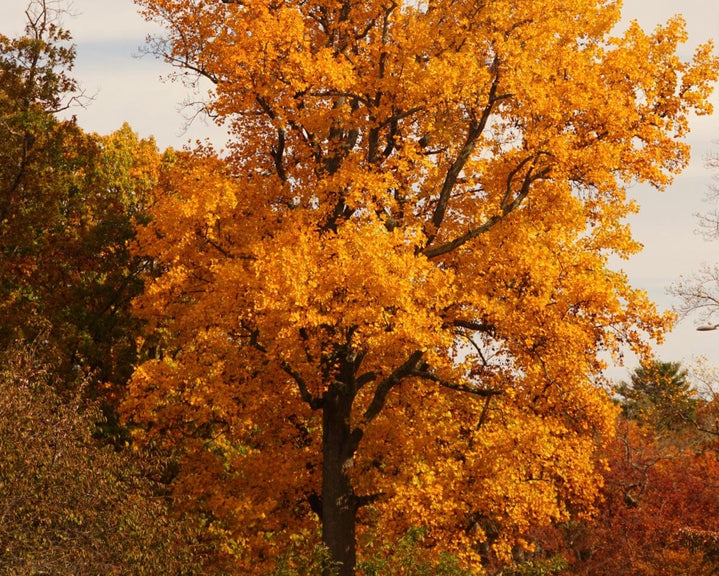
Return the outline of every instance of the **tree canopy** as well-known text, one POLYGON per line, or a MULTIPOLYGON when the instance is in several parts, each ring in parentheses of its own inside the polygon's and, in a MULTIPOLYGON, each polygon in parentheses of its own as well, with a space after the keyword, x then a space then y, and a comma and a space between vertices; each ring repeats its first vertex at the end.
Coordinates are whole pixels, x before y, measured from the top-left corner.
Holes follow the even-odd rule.
POLYGON ((188 453, 175 485, 180 493, 194 495, 225 532, 240 571, 267 574, 281 549, 301 537, 312 547, 319 532, 330 559, 324 573, 352 574, 371 533, 397 539, 413 525, 425 528, 427 549, 446 549, 475 570, 511 559, 511 551, 524 545, 528 528, 568 517, 570 509, 590 513, 602 481, 594 454, 599 438, 613 432, 614 406, 599 386, 607 352, 618 357, 627 346, 642 355, 672 322, 607 264, 609 255, 629 256, 637 249, 624 218, 638 208, 625 194, 626 185, 640 180, 663 189, 686 164, 688 116, 712 111, 708 98, 719 69, 710 44, 701 45, 688 63, 676 54, 687 33, 679 17, 646 34, 635 22, 619 35, 611 34, 620 17, 620 3, 593 0, 517 2, 433 1, 402 4, 393 0, 242 1, 137 0, 147 17, 164 23, 167 34, 152 45, 180 70, 212 81, 205 109, 228 129, 231 138, 224 156, 207 147, 175 155, 163 168, 150 223, 139 231, 136 253, 152 260, 160 274, 137 301, 137 312, 151 327, 155 357, 135 370, 124 409, 149 439, 158 434, 188 453))
POLYGON ((571 522, 558 526, 561 536, 552 540, 546 533, 538 537, 539 545, 552 546, 570 560, 569 574, 648 576, 682 574, 715 574, 718 568, 716 547, 719 525, 715 512, 719 488, 717 470, 716 400, 694 390, 697 380, 707 376, 706 366, 692 367, 691 375, 677 362, 655 361, 645 363, 632 372, 631 383, 620 387, 623 410, 616 423, 617 435, 605 444, 599 456, 609 464, 604 472, 603 501, 598 514, 590 521, 571 522))
POLYGON ((134 332, 138 330, 138 321, 129 315, 129 303, 143 288, 138 274, 145 262, 130 256, 126 242, 134 236, 134 223, 140 219, 154 187, 161 159, 153 139, 141 140, 127 124, 107 137, 84 132, 73 119, 59 119, 57 113, 73 105, 83 95, 71 75, 75 54, 70 34, 57 23, 43 1, 29 2, 25 34, 17 38, 0 37, 0 247, 0 348, 6 348, 18 340, 33 341, 41 335, 46 339, 45 356, 64 378, 83 377, 91 374, 96 381, 120 383, 128 379, 135 356, 134 332))
POLYGON ((153 140, 143 140, 126 124, 110 135, 87 134, 73 119, 62 120, 57 113, 75 104, 80 92, 71 74, 75 53, 70 34, 58 25, 53 2, 32 0, 26 11, 26 33, 14 39, 0 35, 0 318, 0 563, 7 574, 210 574, 222 569, 220 562, 206 563, 208 556, 216 560, 215 540, 198 517, 189 518, 173 513, 166 477, 172 468, 171 453, 154 450, 141 453, 131 448, 117 422, 117 397, 130 373, 135 357, 140 321, 130 315, 130 300, 143 289, 139 272, 151 263, 131 255, 127 244, 149 201, 161 160, 153 140))
POLYGON ((617 389, 622 407, 628 417, 651 426, 657 431, 685 427, 696 420, 696 413, 699 403, 697 393, 687 380, 687 373, 678 362, 670 362, 650 361, 632 371, 630 383, 622 383, 617 389))

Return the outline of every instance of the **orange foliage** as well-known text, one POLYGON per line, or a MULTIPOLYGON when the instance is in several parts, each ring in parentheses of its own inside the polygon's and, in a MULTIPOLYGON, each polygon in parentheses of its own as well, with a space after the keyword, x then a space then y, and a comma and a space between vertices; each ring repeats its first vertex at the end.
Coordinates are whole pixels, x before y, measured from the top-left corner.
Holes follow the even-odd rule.
POLYGON ((149 255, 162 273, 137 302, 137 311, 155 329, 156 358, 138 367, 124 409, 151 436, 162 431, 189 452, 177 488, 198 497, 222 524, 241 570, 263 573, 295 533, 312 533, 321 517, 323 539, 344 575, 353 573, 356 540, 369 526, 392 538, 414 524, 428 527, 426 546, 438 543, 480 571, 482 542, 504 560, 532 526, 567 517, 569 504, 589 513, 602 481, 593 457, 597 439, 611 432, 615 409, 594 381, 602 376, 601 351, 620 355, 622 345, 643 353, 650 338, 658 339, 671 321, 607 265, 608 254, 630 255, 638 249, 623 219, 637 207, 625 197, 624 185, 639 179, 663 188, 687 161, 687 114, 709 112, 708 96, 718 71, 710 45, 700 47, 691 63, 676 58, 677 45, 686 39, 682 20, 675 19, 648 35, 634 25, 621 37, 609 36, 619 17, 619 5, 590 0, 522 2, 359 2, 139 0, 147 16, 164 21, 169 35, 163 47, 170 61, 210 79, 216 85, 206 106, 233 134, 225 159, 206 148, 178 155, 162 175, 152 223, 139 231, 138 252, 149 255))

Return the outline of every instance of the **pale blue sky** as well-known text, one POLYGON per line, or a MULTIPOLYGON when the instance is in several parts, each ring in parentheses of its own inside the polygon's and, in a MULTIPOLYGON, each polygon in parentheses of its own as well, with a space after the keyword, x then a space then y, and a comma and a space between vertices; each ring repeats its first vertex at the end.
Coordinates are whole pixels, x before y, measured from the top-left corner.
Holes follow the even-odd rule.
MULTIPOLYGON (((145 35, 158 31, 138 15, 131 0, 71 0, 71 15, 64 16, 65 26, 72 32, 77 45, 76 77, 88 93, 96 95, 94 101, 85 109, 73 110, 81 125, 89 131, 108 133, 127 121, 143 136, 154 135, 160 147, 180 147, 189 140, 210 137, 218 144, 223 143, 223 131, 197 120, 188 130, 182 114, 182 102, 199 97, 180 85, 161 81, 160 76, 169 72, 167 66, 148 56, 138 57, 145 35)), ((696 233, 697 221, 695 214, 708 208, 702 199, 711 180, 711 172, 704 167, 704 159, 710 151, 719 152, 719 96, 712 98, 718 111, 711 117, 695 119, 689 141, 693 149, 691 165, 666 192, 661 193, 639 186, 630 191, 639 199, 642 209, 640 214, 631 220, 635 236, 645 247, 643 252, 620 265, 629 275, 634 285, 643 288, 663 308, 670 308, 675 303, 665 290, 682 275, 689 275, 703 263, 719 260, 719 243, 706 242, 696 233)), ((711 38, 719 45, 719 8, 714 0, 626 0, 624 12, 626 19, 637 19, 645 29, 651 29, 676 13, 682 13, 687 21, 690 40, 685 52, 689 55, 697 43, 711 38)), ((714 364, 719 365, 719 332, 695 332, 696 318, 681 321, 658 352, 662 360, 682 361, 689 366, 697 355, 704 355, 714 364)), ((23 31, 25 0, 1 0, 0 5, 0 33, 13 36, 23 31)), ((611 370, 612 377, 625 378, 627 368, 611 370)))

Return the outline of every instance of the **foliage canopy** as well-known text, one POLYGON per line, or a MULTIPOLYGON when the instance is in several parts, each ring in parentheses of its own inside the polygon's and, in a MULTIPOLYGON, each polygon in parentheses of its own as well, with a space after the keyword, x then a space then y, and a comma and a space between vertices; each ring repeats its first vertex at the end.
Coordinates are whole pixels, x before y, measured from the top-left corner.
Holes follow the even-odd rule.
POLYGON ((638 249, 623 218, 637 208, 625 195, 626 184, 641 180, 663 189, 686 163, 688 114, 707 113, 718 66, 710 44, 700 46, 689 63, 676 56, 686 36, 682 19, 674 18, 648 35, 634 22, 618 37, 610 33, 620 17, 620 3, 593 0, 517 2, 433 1, 403 4, 392 0, 243 1, 137 0, 147 17, 163 22, 168 34, 153 45, 184 73, 198 74, 214 83, 205 109, 230 130, 231 142, 224 158, 206 146, 176 156, 162 173, 150 224, 139 231, 137 253, 149 256, 162 272, 137 301, 137 310, 161 340, 157 357, 136 369, 124 409, 150 437, 159 433, 188 452, 176 489, 197 496, 226 531, 241 570, 263 572, 296 533, 314 534, 318 516, 323 540, 342 575, 353 574, 362 535, 378 528, 395 540, 412 525, 427 528, 426 546, 435 551, 440 540, 468 566, 508 560, 531 526, 567 517, 570 509, 590 512, 601 482, 593 454, 598 438, 611 432, 614 413, 609 397, 594 385, 604 367, 600 352, 620 354, 624 345, 641 354, 671 323, 623 275, 607 268, 607 255, 629 256, 638 249))
POLYGON ((630 383, 624 383, 618 387, 617 392, 620 396, 621 405, 627 417, 649 425, 659 432, 671 429, 686 427, 696 420, 696 413, 699 403, 696 392, 687 380, 687 373, 678 362, 666 362, 652 361, 644 364, 633 371, 630 383))
POLYGON ((0 36, 0 245, 0 348, 11 346, 18 338, 33 342, 41 333, 46 339, 45 356, 66 380, 91 374, 96 381, 120 383, 128 379, 135 356, 134 336, 140 324, 129 315, 129 303, 143 288, 138 274, 145 262, 131 256, 126 244, 134 235, 134 226, 155 187, 160 158, 153 140, 142 140, 126 125, 108 137, 85 133, 73 120, 60 120, 56 114, 70 106, 79 96, 78 87, 70 75, 75 54, 70 35, 54 21, 44 2, 32 1, 27 9, 28 22, 24 36, 15 39, 0 36))
POLYGON ((207 574, 202 568, 203 559, 211 552, 213 543, 209 534, 194 523, 171 515, 169 495, 164 486, 149 479, 151 467, 132 450, 119 451, 94 437, 102 417, 98 403, 88 403, 79 391, 70 397, 62 397, 53 386, 52 368, 43 363, 41 343, 3 351, 0 355, 0 492, 0 563, 7 574, 128 574, 148 576, 164 573, 180 575, 207 574))

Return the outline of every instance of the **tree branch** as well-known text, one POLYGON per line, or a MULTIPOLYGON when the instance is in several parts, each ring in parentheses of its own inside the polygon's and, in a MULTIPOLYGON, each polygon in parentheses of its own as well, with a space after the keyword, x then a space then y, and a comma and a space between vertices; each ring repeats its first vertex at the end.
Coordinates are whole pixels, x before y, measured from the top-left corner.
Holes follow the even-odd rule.
POLYGON ((192 64, 188 56, 182 58, 174 56, 164 51, 161 55, 170 65, 185 69, 195 73, 199 76, 205 78, 215 85, 219 84, 219 77, 209 72, 203 67, 192 64))
POLYGON ((355 389, 358 391, 365 385, 377 379, 377 374, 374 372, 366 372, 356 378, 355 383, 355 389))
POLYGON ((304 379, 301 374, 294 370, 288 362, 282 360, 281 364, 281 368, 294 379, 298 386, 301 398, 309 405, 312 410, 316 410, 322 407, 324 402, 322 398, 311 394, 304 379))
MULTIPOLYGON (((301 398, 309 405, 313 411, 322 407, 324 403, 323 398, 315 396, 310 392, 304 379, 300 373, 293 369, 287 361, 283 360, 280 364, 281 368, 296 382, 299 389, 301 398)), ((259 330, 243 325, 244 329, 248 330, 249 334, 249 345, 263 353, 267 354, 267 348, 258 342, 259 336, 259 330)))
MULTIPOLYGON (((270 154, 272 156, 276 171, 279 177, 283 182, 287 182, 287 176, 284 168, 283 159, 285 147, 285 130, 281 127, 277 127, 277 146, 271 149, 270 154)), ((266 115, 274 122, 277 120, 277 116, 268 103, 258 94, 255 96, 255 100, 266 115)))
POLYGON ((551 170, 551 166, 546 166, 536 174, 534 171, 538 159, 542 156, 551 156, 550 152, 540 151, 533 155, 523 160, 518 167, 509 174, 505 194, 501 204, 503 216, 516 209, 528 194, 532 183, 537 180, 545 177, 551 170), (523 166, 531 160, 533 162, 524 177, 520 190, 514 198, 511 197, 511 185, 514 177, 523 166))
POLYGON ((357 496, 354 503, 356 510, 362 507, 373 503, 383 497, 386 493, 381 492, 372 494, 357 496))
POLYGON ((415 351, 410 356, 407 361, 394 370, 390 375, 377 386, 372 401, 364 413, 363 418, 366 423, 370 422, 380 413, 386 402, 387 395, 393 387, 400 383, 403 378, 409 375, 415 369, 423 354, 421 351, 415 351))
POLYGON ((502 216, 495 215, 490 218, 481 225, 473 229, 449 242, 433 248, 425 248, 423 252, 427 258, 431 259, 445 254, 461 246, 472 239, 489 230, 501 220, 502 216))
POLYGON ((431 220, 434 227, 434 231, 427 241, 428 246, 433 241, 444 219, 450 197, 459 176, 474 150, 477 141, 485 127, 497 100, 496 92, 498 87, 499 77, 495 76, 489 92, 488 102, 483 110, 479 121, 472 119, 469 124, 465 143, 454 161, 448 170, 441 188, 437 204, 431 220))
POLYGON ((497 389, 479 388, 467 385, 455 383, 444 380, 435 374, 426 370, 416 369, 412 369, 409 375, 418 377, 432 381, 443 387, 456 391, 469 393, 478 396, 486 398, 501 395, 504 391, 497 389))
POLYGON ((440 256, 452 251, 483 233, 487 232, 505 217, 519 207, 529 193, 532 183, 539 179, 546 177, 552 168, 548 165, 538 172, 534 173, 533 170, 537 160, 542 155, 548 155, 548 152, 540 152, 533 156, 534 162, 525 176, 520 191, 512 199, 511 192, 511 183, 518 170, 530 160, 524 159, 517 168, 511 172, 508 178, 508 190, 506 191, 500 206, 501 214, 492 216, 480 225, 468 231, 464 234, 435 248, 427 247, 422 251, 428 259, 440 256))
POLYGON ((271 151, 278 176, 283 182, 287 182, 287 177, 283 162, 283 158, 285 147, 285 130, 281 128, 277 128, 278 142, 277 147, 272 149, 271 151))
POLYGON ((482 322, 472 321, 466 320, 456 319, 451 322, 454 326, 470 330, 490 333, 494 331, 494 327, 488 324, 482 322))
POLYGON ((477 431, 482 427, 486 420, 490 403, 493 396, 491 395, 486 395, 485 401, 480 417, 476 426, 477 431))

